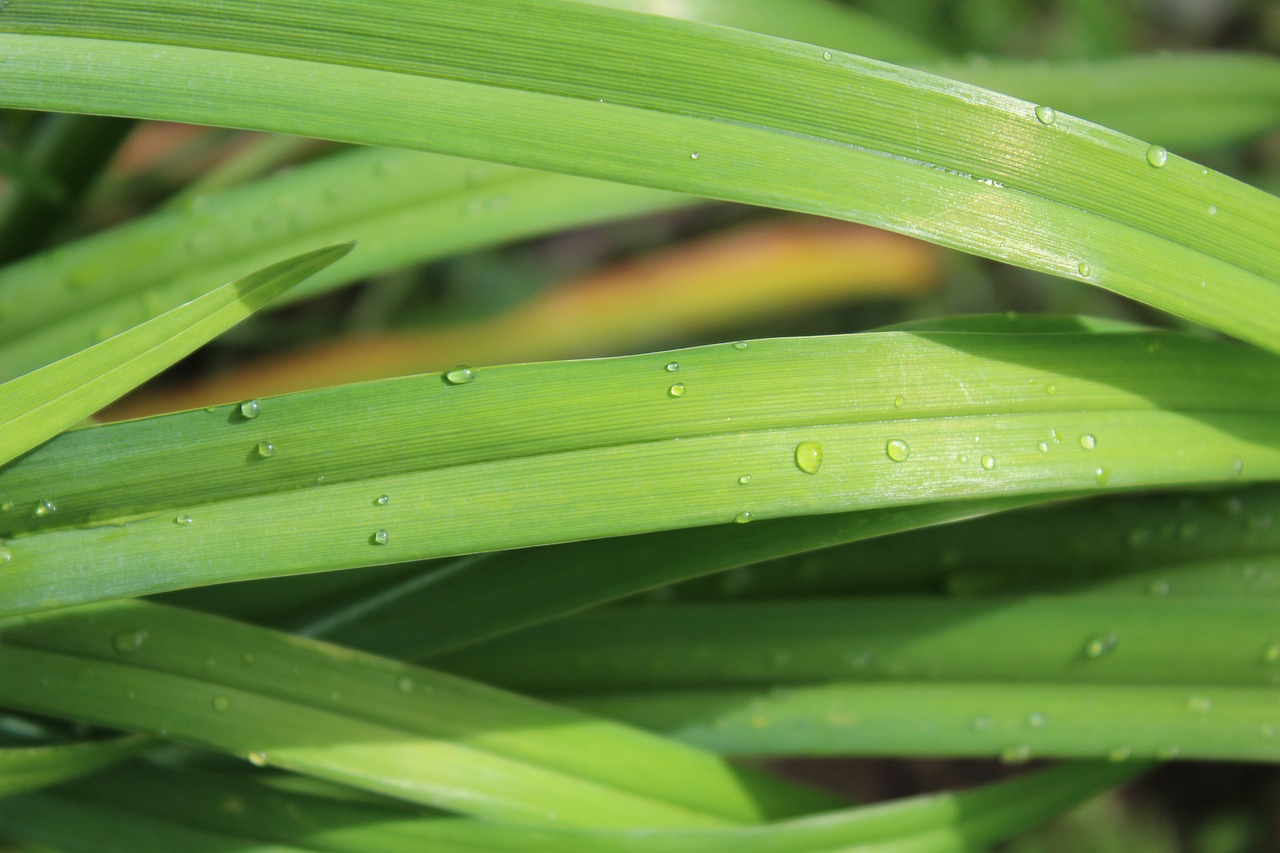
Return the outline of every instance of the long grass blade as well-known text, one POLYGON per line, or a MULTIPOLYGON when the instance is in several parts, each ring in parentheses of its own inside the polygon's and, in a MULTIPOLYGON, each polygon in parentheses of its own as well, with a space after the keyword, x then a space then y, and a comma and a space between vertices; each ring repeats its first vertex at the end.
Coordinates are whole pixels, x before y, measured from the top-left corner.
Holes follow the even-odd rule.
MULTIPOLYGON (((324 248, 277 263, 230 283, 92 347, 0 385, 0 411, 6 413, 0 423, 0 464, 7 462, 77 423, 241 320, 307 276, 339 260, 351 250, 351 244, 324 248)), ((35 511, 54 512, 57 506, 45 502, 35 511)))
MULTIPOLYGON (((121 4, 113 0, 55 0, 13 6, 0 15, 0 44, 6 56, 4 106, 140 116, 242 126, 374 144, 418 148, 863 221, 978 254, 1104 287, 1271 349, 1280 338, 1280 313, 1276 309, 1280 201, 1151 145, 1040 105, 842 53, 732 29, 564 2, 473 0, 409 6, 388 0, 354 6, 336 1, 223 2, 216 15, 194 0, 121 4), (270 80, 272 98, 254 98, 270 80), (591 57, 566 66, 564 57, 591 57), (404 119, 430 114, 431 122, 404 119)), ((1280 64, 1260 59, 1259 76, 1280 80, 1280 64)))

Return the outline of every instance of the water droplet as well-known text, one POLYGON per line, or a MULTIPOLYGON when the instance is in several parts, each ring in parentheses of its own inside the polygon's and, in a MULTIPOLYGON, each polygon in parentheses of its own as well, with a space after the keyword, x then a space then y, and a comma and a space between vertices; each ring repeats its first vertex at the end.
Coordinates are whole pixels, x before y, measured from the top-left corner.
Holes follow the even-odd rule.
POLYGON ((1168 745, 1157 748, 1155 755, 1158 759, 1165 760, 1171 760, 1176 758, 1181 755, 1181 748, 1176 745, 1168 745))
POLYGON ((741 485, 746 485, 750 483, 753 477, 749 474, 744 474, 738 478, 737 482, 741 485))
POLYGON ((379 545, 387 544, 389 540, 389 533, 385 528, 377 530, 373 535, 372 538, 373 543, 379 545))
POLYGON ((1132 757, 1132 749, 1126 746, 1114 747, 1109 751, 1107 757, 1110 762, 1117 763, 1127 761, 1132 757))
POLYGON ((34 515, 38 517, 46 517, 53 514, 58 510, 56 506, 50 499, 42 499, 35 504, 34 515))
POLYGON ((1150 145, 1146 152, 1146 159, 1151 166, 1159 168, 1165 166, 1168 158, 1168 152, 1163 146, 1157 145, 1150 145))
POLYGON ((5 512, 12 511, 15 507, 15 503, 12 501, 6 501, 2 504, 0 504, 0 510, 5 512))
POLYGON ((677 383, 670 386, 668 390, 668 396, 675 398, 683 397, 686 389, 684 383, 677 383))
POLYGON ((1056 385, 1051 383, 1046 385, 1045 388, 1046 394, 1050 396, 1056 395, 1057 391, 1056 385))
POLYGON ((905 400, 903 396, 898 396, 894 398, 893 404, 895 408, 902 408, 905 403, 905 400))
POLYGON ((1274 642, 1265 649, 1262 656, 1265 663, 1272 664, 1280 663, 1280 642, 1274 642))
POLYGON ((699 159, 699 154, 696 152, 694 152, 690 154, 690 159, 695 160, 699 159))
POLYGON ((796 466, 802 471, 809 474, 817 474, 823 461, 823 448, 818 442, 800 442, 795 448, 794 457, 796 466))
POLYGON ((1118 647, 1118 638, 1113 634, 1106 634, 1104 635, 1098 635, 1090 639, 1086 644, 1084 648, 1084 654, 1091 659, 1097 659, 1110 654, 1118 647))
POLYGON ((1031 757, 1031 751, 1029 745, 1021 744, 1005 748, 1000 755, 1001 761, 1008 764, 1020 764, 1029 761, 1031 757))
POLYGON ((668 372, 675 372, 679 370, 680 366, 678 362, 673 361, 665 364, 665 370, 668 372))
POLYGON ((113 639, 112 643, 115 650, 119 652, 130 652, 135 651, 143 646, 148 640, 149 634, 144 631, 136 631, 118 634, 113 639))
POLYGON ((1082 260, 1077 267, 1079 275, 1083 277, 1089 277, 1091 274, 1091 267, 1089 263, 1082 260))
POLYGON ((973 718, 970 722, 970 728, 976 731, 985 731, 990 729, 992 725, 991 718, 986 716, 979 716, 973 718))
POLYGON ((375 499, 374 503, 379 506, 387 506, 390 500, 389 496, 384 494, 385 495, 381 495, 375 499))
POLYGON ((887 442, 886 447, 886 454, 890 460, 900 463, 906 461, 909 455, 910 450, 908 444, 904 441, 900 439, 892 439, 887 442))
POLYGON ((754 520, 753 514, 749 511, 744 511, 735 516, 734 521, 738 523, 748 523, 754 520))
POLYGON ((1038 445, 1038 449, 1042 452, 1048 452, 1049 446, 1047 442, 1041 441, 1038 445))
POLYGON ((258 456, 264 459, 273 457, 277 451, 276 447, 272 442, 264 440, 257 443, 256 451, 258 456))
POLYGON ((1212 710, 1212 702, 1209 697, 1196 695, 1189 698, 1187 704, 1188 710, 1195 713, 1207 713, 1212 710))
POLYGON ((1216 205, 1210 205, 1207 210, 1208 214, 1212 216, 1218 214, 1218 209, 1216 205))
POLYGON ((239 406, 239 411, 242 417, 246 419, 255 419, 260 413, 261 405, 259 400, 254 399, 242 402, 239 406))
POLYGON ((189 525, 193 523, 192 517, 184 514, 185 515, 180 515, 175 518, 175 523, 182 525, 189 525))
POLYGON ((1170 585, 1168 581, 1164 580, 1157 580, 1151 582, 1148 587, 1149 594, 1154 597, 1166 597, 1170 591, 1170 585))
POLYGON ((964 453, 959 453, 956 460, 962 464, 966 464, 969 459, 968 455, 964 453))
POLYGON ((406 694, 412 692, 414 685, 413 680, 408 676, 402 676, 397 679, 396 685, 399 692, 406 694))
POLYGON ((1079 442, 1081 447, 1087 450, 1095 449, 1097 442, 1095 437, 1091 434, 1084 434, 1079 437, 1079 442))
POLYGON ((1038 712, 1033 712, 1027 715, 1026 722, 1027 727, 1034 729, 1042 728, 1047 724, 1047 719, 1045 714, 1038 712))
POLYGON ((1094 472, 1094 478, 1096 483, 1100 486, 1105 486, 1109 480, 1109 473, 1103 467, 1097 467, 1094 472))
POLYGON ((215 710, 221 712, 225 712, 229 710, 231 706, 230 700, 226 696, 218 695, 213 698, 212 703, 215 710))
POLYGON ((735 350, 745 350, 749 348, 749 343, 743 339, 739 341, 735 342, 732 346, 735 350))
POLYGON ((12 552, 4 548, 0 548, 0 563, 8 562, 12 560, 12 552))
POLYGON ((452 385, 461 385, 469 383, 475 380, 478 374, 477 370, 471 367, 463 365, 459 365, 453 369, 443 374, 443 378, 446 383, 452 385))
POLYGON ((986 454, 981 457, 980 463, 982 468, 989 471, 994 469, 996 465, 996 460, 994 456, 990 454, 986 454))
POLYGON ((831 60, 833 55, 832 55, 831 51, 823 51, 822 58, 827 61, 831 60))
POLYGON ((268 757, 266 753, 261 751, 255 751, 249 753, 247 757, 248 761, 255 766, 260 767, 265 767, 268 763, 268 757))
POLYGON ((1034 112, 1037 119, 1044 125, 1051 125, 1055 123, 1056 119, 1056 112, 1054 108, 1046 105, 1035 106, 1034 112))

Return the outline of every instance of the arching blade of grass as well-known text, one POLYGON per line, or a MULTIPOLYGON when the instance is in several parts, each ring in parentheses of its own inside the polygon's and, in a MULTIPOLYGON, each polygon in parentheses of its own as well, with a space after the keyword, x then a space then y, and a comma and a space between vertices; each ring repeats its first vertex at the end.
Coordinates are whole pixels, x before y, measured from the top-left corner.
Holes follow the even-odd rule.
MULTIPOLYGON (((411 7, 397 2, 225 2, 213 13, 195 0, 164 0, 124 6, 114 0, 53 0, 9 7, 0 18, 6 82, 0 105, 120 114, 242 126, 374 144, 418 148, 861 221, 1068 278, 1093 283, 1267 347, 1280 342, 1278 200, 1146 143, 1006 95, 832 51, 737 30, 562 2, 444 2, 411 7)), ((1280 64, 1260 59, 1259 76, 1280 79, 1280 64)))
POLYGON ((0 270, 0 336, 0 375, 16 375, 78 351, 104 334, 139 323, 169 307, 176 306, 249 269, 323 245, 358 239, 362 248, 342 264, 323 270, 289 294, 288 300, 321 292, 374 274, 470 248, 567 227, 691 204, 697 199, 654 190, 412 152, 364 150, 338 155, 247 186, 211 194, 0 270))
POLYGON ((11 536, 0 612, 10 613, 212 583, 719 523, 965 499, 1088 492, 1176 483, 1271 479, 1280 476, 1280 444, 1273 429, 1280 409, 1280 374, 1274 357, 1252 348, 1165 334, 1017 335, 880 333, 846 337, 774 340, 613 359, 468 370, 308 392, 270 400, 75 431, 0 471, 0 533, 11 536), (599 513, 595 503, 607 499, 616 511, 599 513))
POLYGON ((901 594, 991 595, 1026 593, 1184 598, 1253 598, 1280 593, 1280 573, 1267 572, 1280 558, 1280 486, 1265 483, 1248 489, 1113 497, 1042 508, 814 552, 664 589, 664 601, 778 600, 835 596, 901 594))
POLYGON ((1182 601, 1039 596, 1030 598, 995 597, 959 600, 892 597, 840 600, 611 608, 580 614, 433 659, 430 665, 505 688, 541 694, 763 686, 837 681, 982 681, 1020 683, 1183 685, 1192 690, 1219 687, 1266 687, 1280 684, 1280 600, 1236 601, 1182 601))
POLYGON ((251 842, 300 845, 353 853, 447 849, 619 853, 731 850, 753 853, 809 853, 857 844, 868 853, 919 849, 928 840, 928 850, 969 850, 1007 837, 1134 776, 1142 769, 1132 765, 1082 763, 1023 775, 1010 781, 961 792, 948 792, 753 828, 700 831, 590 831, 514 826, 463 818, 420 817, 368 804, 346 803, 272 789, 251 780, 134 764, 82 783, 12 800, 0 800, 0 819, 16 837, 74 851, 82 849, 84 837, 95 839, 94 853, 194 850, 201 841, 216 849, 251 842))
POLYGON ((0 747, 0 801, 19 792, 33 790, 91 774, 134 755, 150 741, 146 738, 133 736, 68 744, 0 747))
POLYGON ((1199 692, 1184 686, 1108 684, 1076 685, 957 681, 942 683, 834 683, 780 688, 671 691, 563 697, 564 702, 587 712, 641 726, 699 747, 738 756, 861 755, 999 757, 1012 763, 1037 758, 1091 757, 1105 754, 1117 761, 1137 758, 1280 762, 1280 717, 1276 709, 1276 687, 1215 687, 1199 692))
POLYGON ((426 670, 218 618, 153 604, 130 602, 0 624, 1 702, 10 707, 159 735, 246 756, 256 764, 280 766, 400 798, 485 817, 568 826, 713 826, 764 820, 833 807, 833 799, 655 737, 426 670))
MULTIPOLYGON (((81 352, 0 385, 0 411, 5 413, 0 423, 0 464, 7 462, 77 423, 241 320, 301 280, 345 256, 351 250, 351 243, 317 250, 278 263, 223 286, 81 352)), ((47 502, 36 508, 42 514, 55 511, 56 506, 47 502)))

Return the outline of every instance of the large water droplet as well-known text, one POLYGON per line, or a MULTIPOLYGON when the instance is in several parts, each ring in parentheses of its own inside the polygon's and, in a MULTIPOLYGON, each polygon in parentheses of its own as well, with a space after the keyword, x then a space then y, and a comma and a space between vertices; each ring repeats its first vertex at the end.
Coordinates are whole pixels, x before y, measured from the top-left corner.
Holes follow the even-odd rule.
POLYGON ((57 510, 56 505, 50 499, 42 499, 35 504, 34 515, 38 517, 46 517, 54 514, 57 510))
POLYGON ((1084 654, 1091 659, 1097 659, 1110 654, 1118 647, 1118 638, 1113 634, 1096 635, 1088 640, 1084 649, 1084 654))
POLYGON ((750 483, 753 477, 749 474, 744 474, 738 478, 737 482, 741 485, 746 485, 750 483))
POLYGON ((372 541, 374 544, 381 545, 387 544, 389 540, 389 532, 385 529, 379 529, 372 535, 372 541))
POLYGON ((1165 166, 1168 159, 1168 151, 1163 146, 1157 145, 1150 145, 1146 152, 1146 159, 1151 166, 1159 168, 1165 166))
POLYGON ((675 372, 679 370, 680 366, 678 362, 673 361, 665 364, 665 370, 668 372, 675 372))
POLYGON ((982 468, 989 471, 994 469, 996 466, 996 460, 994 456, 990 454, 986 454, 981 457, 980 463, 982 468))
POLYGON ((822 56, 825 61, 831 61, 833 54, 829 51, 824 51, 822 56))
POLYGON ((273 457, 277 451, 276 447, 272 442, 264 440, 259 442, 256 447, 257 455, 261 458, 265 459, 273 457))
POLYGON ((669 397, 678 398, 683 396, 686 389, 684 383, 677 383, 670 386, 668 390, 669 397))
POLYGON ((1056 119, 1056 112, 1054 108, 1046 105, 1035 106, 1034 112, 1037 119, 1044 125, 1051 125, 1055 123, 1056 119))
POLYGON ((690 158, 694 160, 700 159, 699 158, 699 153, 695 152, 694 152, 690 154, 690 158))
POLYGON ((268 757, 266 753, 261 751, 255 751, 249 753, 247 757, 248 761, 255 766, 260 767, 265 767, 268 763, 268 757))
POLYGON ((459 365, 453 369, 443 374, 443 378, 446 383, 452 385, 461 385, 469 383, 475 380, 478 374, 477 370, 471 367, 463 365, 459 365))
POLYGON ((796 466, 802 471, 809 474, 817 474, 820 468, 823 458, 823 449, 820 443, 806 441, 800 443, 795 447, 794 456, 796 466))
POLYGON ((1097 444, 1096 437, 1091 434, 1084 434, 1079 437, 1079 442, 1081 447, 1087 450, 1095 449, 1097 444))
POLYGON ((375 499, 374 503, 379 506, 386 506, 389 504, 390 500, 389 496, 384 494, 385 495, 381 495, 375 499))
POLYGON ((4 548, 0 548, 0 563, 4 563, 8 562, 12 560, 12 552, 4 548))
POLYGON ((184 514, 185 515, 180 515, 175 518, 175 523, 182 525, 191 525, 193 521, 192 517, 184 514))
POLYGON ((1096 483, 1100 486, 1104 486, 1108 483, 1110 474, 1103 467, 1097 467, 1094 472, 1094 478, 1096 483))
POLYGON ((903 396, 898 396, 894 398, 893 404, 895 408, 902 408, 905 403, 905 400, 903 396))
POLYGON ((254 399, 242 402, 239 406, 239 411, 242 417, 246 419, 255 419, 260 413, 261 405, 259 400, 254 399))
POLYGON ((744 350, 748 349, 749 345, 748 341, 743 340, 735 342, 732 346, 735 350, 744 350))
POLYGON ((1091 267, 1089 263, 1082 260, 1077 267, 1079 275, 1083 277, 1089 277, 1091 274, 1091 267))
POLYGON ((749 511, 744 511, 735 516, 734 521, 738 523, 748 523, 754 520, 754 515, 749 511))
POLYGON ((890 460, 900 463, 904 462, 908 459, 910 451, 908 444, 904 440, 898 439, 892 439, 887 442, 886 447, 886 454, 890 460))

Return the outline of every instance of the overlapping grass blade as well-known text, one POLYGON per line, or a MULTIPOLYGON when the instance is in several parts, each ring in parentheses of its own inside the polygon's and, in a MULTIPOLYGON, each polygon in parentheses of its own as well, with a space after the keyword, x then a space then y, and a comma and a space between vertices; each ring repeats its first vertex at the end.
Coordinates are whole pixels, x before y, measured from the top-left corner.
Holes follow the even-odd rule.
POLYGON ((274 844, 353 853, 442 849, 640 853, 644 851, 700 851, 719 849, 765 853, 809 853, 856 845, 870 853, 926 848, 933 851, 968 850, 1008 837, 1134 776, 1140 768, 1092 763, 1055 768, 974 790, 944 793, 754 828, 698 831, 586 831, 514 826, 468 819, 421 817, 367 804, 346 803, 276 790, 249 780, 137 765, 119 769, 92 781, 0 803, 0 818, 17 838, 82 851, 85 837, 94 839, 94 853, 221 849, 234 844, 274 844))
MULTIPOLYGON (((0 424, 0 464, 7 462, 77 423, 241 320, 301 280, 345 256, 351 250, 351 243, 317 250, 282 261, 223 286, 85 350, 0 385, 0 411, 5 413, 0 424)), ((57 506, 46 501, 35 510, 43 515, 54 511, 57 506)))
POLYGON ((763 341, 625 358, 461 371, 314 391, 264 401, 76 431, 0 471, 0 491, 10 510, 0 515, 0 532, 10 536, 0 612, 11 613, 195 585, 684 527, 972 498, 1055 494, 1200 481, 1266 480, 1280 475, 1280 451, 1273 428, 1280 401, 1275 358, 1258 350, 1171 334, 1017 335, 879 333, 847 337, 763 341), (594 495, 619 509, 599 514, 594 495), (59 512, 32 512, 51 502, 59 512))
POLYGON ((812 601, 696 604, 593 610, 433 659, 432 666, 509 689, 542 694, 733 686, 752 687, 834 681, 985 681, 1014 683, 1183 685, 1194 691, 1219 687, 1269 687, 1280 683, 1280 601, 1113 599, 1091 596, 1028 597, 989 597, 961 600, 895 597, 812 601))
POLYGON ((1105 684, 1071 687, 1054 684, 955 681, 944 683, 845 682, 766 689, 677 690, 561 697, 568 704, 594 714, 644 727, 702 748, 739 756, 860 755, 995 757, 1014 763, 1033 759, 1107 756, 1112 760, 1179 758, 1274 762, 1280 759, 1280 724, 1276 711, 1276 688, 1215 687, 1199 693, 1182 686, 1105 684))
POLYGON ((358 239, 361 249, 342 264, 320 272, 290 293, 285 301, 314 294, 385 271, 467 249, 582 224, 687 205, 697 200, 661 191, 493 165, 416 152, 364 150, 337 155, 246 186, 207 195, 0 270, 0 336, 0 375, 17 375, 74 352, 114 330, 123 329, 188 300, 248 269, 327 244, 358 239))
POLYGON ((1280 574, 1267 571, 1280 560, 1280 488, 1270 483, 1249 488, 1101 498, 1043 508, 817 551, 671 587, 663 591, 664 601, 773 600, 859 595, 933 594, 954 596, 1064 593, 1083 595, 1195 598, 1254 598, 1280 593, 1280 574))
POLYGON ((0 798, 51 785, 94 773, 134 755, 150 742, 148 738, 134 736, 63 744, 0 747, 0 798))
MULTIPOLYGON (((572 3, 495 0, 406 5, 398 2, 226 2, 213 14, 193 0, 122 4, 113 0, 51 2, 10 7, 0 19, 6 63, 3 105, 220 123, 461 155, 863 221, 975 253, 1102 286, 1272 349, 1280 338, 1280 313, 1276 309, 1280 201, 1151 145, 1025 101, 841 53, 746 32, 572 3), (273 98, 254 100, 269 80, 273 98)), ((1280 65, 1260 59, 1258 77, 1280 79, 1280 65)))
POLYGON ((485 817, 568 826, 714 826, 784 817, 835 806, 831 797, 745 769, 735 768, 718 758, 629 729, 426 670, 210 616, 138 601, 10 621, 0 626, 0 656, 6 677, 0 682, 0 701, 6 706, 164 736, 247 756, 256 764, 285 767, 395 797, 485 817))

